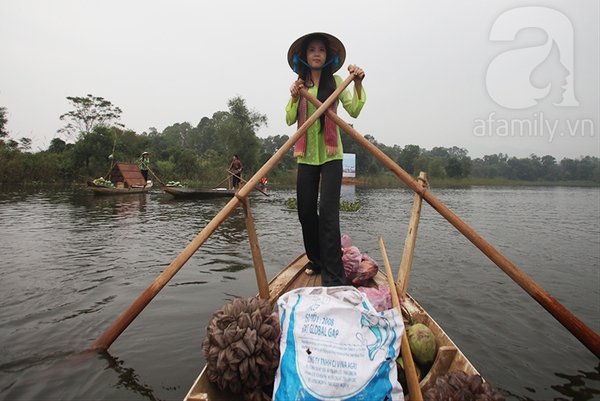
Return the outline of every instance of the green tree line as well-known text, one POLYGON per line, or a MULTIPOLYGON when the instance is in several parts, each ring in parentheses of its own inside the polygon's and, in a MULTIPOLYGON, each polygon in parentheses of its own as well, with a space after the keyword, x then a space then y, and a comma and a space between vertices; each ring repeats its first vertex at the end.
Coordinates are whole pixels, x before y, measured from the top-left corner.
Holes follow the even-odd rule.
MULTIPOLYGON (((406 171, 416 177, 420 171, 426 171, 430 179, 446 179, 460 180, 470 177, 486 179, 501 178, 511 180, 535 182, 542 182, 584 181, 600 183, 600 161, 598 157, 587 156, 577 159, 564 158, 559 163, 555 157, 548 155, 540 157, 533 154, 526 158, 511 157, 502 153, 471 159, 466 149, 455 146, 451 148, 435 147, 430 150, 411 144, 401 147, 397 145, 390 147, 378 142, 371 135, 364 135, 368 140, 406 171)), ((357 175, 376 175, 385 171, 385 167, 372 155, 349 137, 346 133, 342 132, 342 140, 345 153, 356 153, 357 175)))
MULTIPOLYGON (((70 182, 83 182, 106 175, 113 161, 136 163, 144 150, 151 153, 151 171, 162 181, 185 181, 215 184, 224 178, 233 154, 237 154, 244 164, 244 173, 247 178, 256 171, 290 138, 287 134, 258 138, 256 132, 268 123, 266 116, 248 108, 244 99, 238 96, 228 100, 228 111, 217 111, 210 117, 203 117, 195 127, 190 122, 176 123, 159 132, 153 127, 139 134, 120 125, 121 110, 105 99, 88 94, 84 97, 67 97, 74 109, 58 117, 67 124, 57 132, 74 142, 68 143, 59 137, 53 138, 47 150, 31 153, 31 138, 11 139, 7 128, 7 108, 0 107, 0 183, 16 183, 39 182, 47 183, 70 182)), ((426 171, 431 179, 462 180, 469 177, 488 179, 502 178, 512 180, 554 182, 573 181, 600 182, 600 163, 598 157, 587 156, 577 159, 564 158, 560 161, 549 155, 539 157, 533 154, 526 158, 510 157, 503 153, 471 159, 466 149, 455 147, 450 148, 438 147, 428 150, 412 144, 388 146, 378 142, 372 135, 364 135, 367 139, 406 171, 416 176, 421 171, 426 171)), ((342 140, 345 153, 356 153, 357 177, 377 177, 385 172, 385 167, 372 155, 342 131, 342 140)), ((295 160, 291 149, 268 175, 270 183, 290 183, 294 181, 295 160)))

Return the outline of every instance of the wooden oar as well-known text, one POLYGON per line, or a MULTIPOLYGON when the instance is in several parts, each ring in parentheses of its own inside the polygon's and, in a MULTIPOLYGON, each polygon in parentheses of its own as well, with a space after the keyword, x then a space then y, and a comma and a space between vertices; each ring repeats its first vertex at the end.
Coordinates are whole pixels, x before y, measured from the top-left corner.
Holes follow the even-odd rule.
MULTIPOLYGON (((326 110, 326 115, 388 168, 414 191, 422 196, 425 201, 429 204, 501 269, 554 317, 597 357, 600 359, 600 336, 574 315, 534 281, 526 275, 446 206, 401 168, 392 160, 351 126, 330 110, 326 110)), ((304 88, 299 93, 318 108, 322 104, 304 88)))
POLYGON ((350 74, 346 79, 330 96, 284 144, 255 174, 208 224, 154 281, 129 307, 85 352, 98 352, 106 350, 143 310, 198 249, 220 225, 240 204, 240 198, 246 198, 249 193, 260 181, 285 155, 294 144, 327 109, 338 97, 347 86, 352 82, 354 75, 350 74))
POLYGON ((229 179, 232 174, 229 170, 227 170, 228 174, 228 176, 224 179, 214 186, 213 185, 213 189, 218 187, 218 186, 224 182, 229 179))
MULTIPOLYGON (((248 183, 244 179, 232 172, 231 172, 228 170, 229 173, 233 176, 237 178, 243 183, 248 183)), ((254 190, 255 190, 266 196, 271 196, 265 192, 264 192, 259 189, 255 187, 254 186, 254 190)))
MULTIPOLYGON (((401 353, 403 360, 406 374, 409 393, 411 401, 422 401, 423 398, 414 362, 408 341, 406 330, 403 330, 401 342, 401 353)), ((402 311, 400 305, 396 286, 393 278, 393 274, 391 269, 385 248, 382 237, 380 235, 378 238, 388 280, 388 284, 392 299, 392 303, 402 318, 402 311)))
POLYGON ((157 180, 160 184, 165 185, 160 179, 150 168, 144 161, 141 161, 141 163, 145 165, 148 170, 157 180))

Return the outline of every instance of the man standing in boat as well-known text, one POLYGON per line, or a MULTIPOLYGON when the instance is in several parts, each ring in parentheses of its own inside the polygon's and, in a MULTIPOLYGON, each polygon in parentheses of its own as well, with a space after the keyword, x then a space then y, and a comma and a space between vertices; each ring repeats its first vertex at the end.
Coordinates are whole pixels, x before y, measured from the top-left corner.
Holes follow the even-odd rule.
POLYGON ((150 162, 149 152, 143 152, 140 158, 140 169, 143 177, 146 182, 148 181, 148 169, 150 162))
POLYGON ((232 185, 234 189, 238 187, 241 178, 241 174, 243 167, 237 155, 233 155, 233 158, 231 163, 227 171, 233 174, 232 185))

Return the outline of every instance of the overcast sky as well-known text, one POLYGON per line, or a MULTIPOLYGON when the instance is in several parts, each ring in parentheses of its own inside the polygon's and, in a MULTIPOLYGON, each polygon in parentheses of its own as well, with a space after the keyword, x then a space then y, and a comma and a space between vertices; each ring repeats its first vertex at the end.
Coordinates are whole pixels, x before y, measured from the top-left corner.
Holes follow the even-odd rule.
POLYGON ((358 119, 351 119, 343 110, 338 113, 364 135, 368 134, 387 146, 414 144, 430 150, 437 146, 466 148, 472 158, 500 152, 519 157, 552 155, 559 160, 565 157, 599 156, 599 4, 598 0, 562 1, 328 1, 223 0, 211 2, 192 0, 151 1, 147 0, 92 1, 78 0, 1 0, 0 5, 0 106, 8 110, 8 129, 13 139, 32 137, 34 151, 45 150, 63 124, 58 117, 73 108, 66 97, 92 95, 105 98, 123 110, 121 123, 140 134, 152 127, 160 131, 176 123, 189 122, 194 126, 217 111, 227 110, 227 100, 238 95, 245 99, 249 108, 268 116, 268 127, 260 128, 259 137, 294 133, 296 128, 285 125, 284 109, 295 74, 289 69, 286 58, 288 47, 299 36, 316 30, 331 33, 343 42, 347 51, 346 63, 338 74, 345 78, 348 64, 357 64, 365 70, 366 105, 358 119))

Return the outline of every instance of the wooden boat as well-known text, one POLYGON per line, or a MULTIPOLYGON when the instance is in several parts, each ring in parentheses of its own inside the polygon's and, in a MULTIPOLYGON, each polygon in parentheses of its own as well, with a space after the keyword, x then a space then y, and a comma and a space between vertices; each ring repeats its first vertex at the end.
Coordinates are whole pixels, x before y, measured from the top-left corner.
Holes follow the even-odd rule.
POLYGON ((111 169, 104 177, 105 180, 109 180, 114 186, 103 185, 92 181, 87 181, 88 189, 99 195, 130 194, 141 193, 148 192, 153 186, 151 181, 146 181, 142 175, 138 164, 122 163, 118 162, 111 169))
MULTIPOLYGON (((408 294, 403 303, 403 313, 405 321, 410 319, 415 323, 422 323, 428 326, 434 334, 439 347, 436 358, 430 370, 420 383, 421 390, 424 392, 433 386, 437 378, 442 376, 448 372, 462 371, 470 375, 479 374, 476 369, 450 338, 429 314, 408 294)), ((304 269, 309 260, 303 253, 292 262, 269 282, 269 301, 273 306, 279 297, 285 293, 296 288, 317 286, 321 286, 321 275, 304 275, 304 269)), ((242 395, 220 390, 216 384, 210 382, 207 377, 206 368, 204 368, 189 391, 184 400, 189 401, 197 401, 201 400, 220 401, 243 400, 242 395)), ((387 276, 380 270, 377 275, 370 281, 369 286, 376 288, 381 284, 387 284, 387 276)))
POLYGON ((97 185, 92 181, 88 181, 88 189, 99 195, 130 194, 143 193, 148 192, 153 186, 152 182, 145 184, 147 185, 141 186, 113 187, 109 187, 101 185, 97 185))
POLYGON ((236 190, 231 190, 224 188, 203 189, 197 188, 190 188, 178 186, 169 186, 162 183, 158 183, 163 191, 177 198, 186 198, 205 199, 209 199, 227 197, 234 197, 236 190))
MULTIPOLYGON (((402 169, 396 163, 328 108, 353 79, 352 73, 323 104, 302 88, 300 93, 319 109, 297 131, 236 193, 221 210, 137 299, 85 352, 97 352, 106 350, 223 222, 239 205, 243 208, 260 298, 274 303, 282 294, 295 288, 320 285, 320 275, 308 276, 302 273, 308 261, 305 255, 301 255, 269 282, 267 280, 250 207, 249 194, 290 149, 303 133, 324 112, 348 134, 371 153, 415 192, 415 200, 397 281, 393 280, 381 238, 380 242, 387 275, 379 271, 369 284, 374 287, 388 281, 390 289, 396 286, 396 291, 390 291, 396 308, 398 304, 396 296, 397 292, 403 300, 403 314, 406 319, 425 324, 433 331, 439 346, 435 361, 426 376, 419 382, 416 376, 410 350, 404 337, 400 348, 405 362, 410 397, 415 400, 422 399, 422 392, 433 386, 436 378, 448 372, 460 371, 468 375, 477 374, 476 369, 434 320, 406 291, 418 225, 413 224, 420 215, 421 200, 425 201, 440 214, 572 333, 595 355, 600 359, 600 336, 587 326, 520 270, 432 194, 424 184, 416 180, 402 169)), ((242 399, 242 396, 224 393, 209 382, 205 374, 201 373, 186 397, 186 401, 242 399)))

